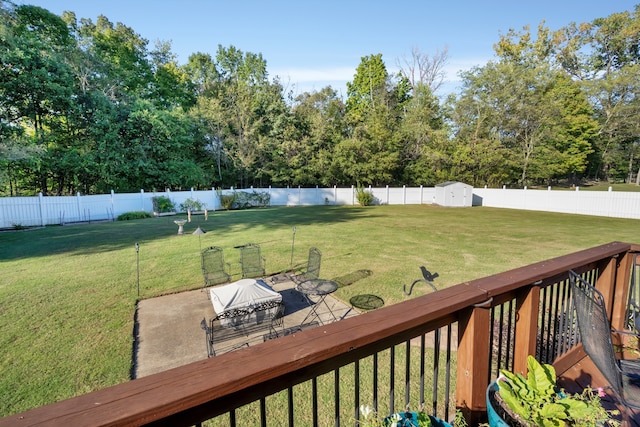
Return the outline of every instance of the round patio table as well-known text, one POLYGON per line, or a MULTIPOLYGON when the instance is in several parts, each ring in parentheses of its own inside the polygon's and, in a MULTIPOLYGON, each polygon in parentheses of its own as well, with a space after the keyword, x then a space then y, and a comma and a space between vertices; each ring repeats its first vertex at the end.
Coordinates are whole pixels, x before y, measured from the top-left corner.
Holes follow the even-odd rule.
POLYGON ((335 316, 330 307, 326 301, 326 297, 337 290, 338 284, 333 281, 325 279, 312 279, 303 282, 297 285, 296 289, 301 292, 311 307, 310 311, 301 323, 304 324, 308 318, 312 316, 321 323, 324 324, 318 312, 318 309, 323 302, 334 321, 338 320, 335 316), (318 301, 314 303, 311 299, 311 296, 318 296, 318 301))

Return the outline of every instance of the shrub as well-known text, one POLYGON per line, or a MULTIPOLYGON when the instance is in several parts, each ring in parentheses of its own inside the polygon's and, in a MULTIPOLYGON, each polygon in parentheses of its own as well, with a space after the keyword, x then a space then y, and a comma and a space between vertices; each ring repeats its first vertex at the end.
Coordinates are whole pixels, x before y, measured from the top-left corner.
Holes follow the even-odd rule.
POLYGON ((222 207, 227 210, 234 209, 246 209, 254 207, 264 207, 269 205, 270 201, 270 194, 267 192, 243 192, 245 191, 234 192, 230 194, 223 194, 219 189, 218 193, 222 207))
POLYGON ((195 200, 189 198, 184 201, 184 202, 180 204, 180 210, 184 212, 189 211, 187 210, 196 211, 202 211, 206 205, 202 202, 197 199, 195 200))
POLYGON ((223 194, 219 191, 219 196, 221 205, 225 210, 229 210, 232 209, 237 197, 237 193, 234 192, 230 194, 223 194))
POLYGON ((265 207, 269 205, 270 201, 270 194, 267 192, 259 192, 253 191, 251 192, 238 192, 236 201, 235 206, 238 209, 245 209, 255 207, 265 207))
POLYGON ((356 197, 358 201, 358 203, 362 206, 368 206, 372 204, 374 200, 374 198, 373 194, 370 190, 366 190, 362 187, 358 186, 356 189, 356 197))
POLYGON ((152 215, 144 211, 132 211, 130 212, 126 212, 120 215, 116 218, 119 221, 133 220, 138 219, 150 218, 153 216, 152 215))
POLYGON ((165 212, 173 212, 175 209, 174 204, 172 200, 165 196, 153 196, 152 199, 153 208, 154 212, 162 213, 165 212))

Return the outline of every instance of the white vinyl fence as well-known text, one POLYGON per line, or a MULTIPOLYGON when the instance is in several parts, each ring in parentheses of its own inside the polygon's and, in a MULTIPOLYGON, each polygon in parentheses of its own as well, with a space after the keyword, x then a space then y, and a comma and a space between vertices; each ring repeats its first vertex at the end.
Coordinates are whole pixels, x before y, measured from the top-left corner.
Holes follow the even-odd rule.
POLYGON ((610 186, 608 191, 581 191, 578 186, 574 191, 559 190, 499 189, 473 188, 473 206, 482 206, 563 213, 624 218, 640 219, 640 192, 613 192, 610 186))
MULTIPOLYGON (((181 203, 188 199, 201 201, 209 211, 221 209, 218 191, 208 190, 148 193, 147 192, 97 195, 13 197, 0 198, 0 228, 11 228, 21 226, 41 226, 67 223, 112 220, 122 213, 133 211, 153 212, 152 197, 162 195, 169 197, 174 203, 178 212, 181 203)), ((640 219, 640 192, 586 191, 522 190, 473 188, 473 205, 515 209, 535 210, 576 214, 640 219)), ((223 190, 224 194, 238 191, 270 193, 270 206, 337 205, 358 205, 354 186, 346 188, 273 188, 233 190, 223 190)), ((376 204, 434 204, 436 192, 434 187, 387 187, 368 187, 374 196, 376 204)))

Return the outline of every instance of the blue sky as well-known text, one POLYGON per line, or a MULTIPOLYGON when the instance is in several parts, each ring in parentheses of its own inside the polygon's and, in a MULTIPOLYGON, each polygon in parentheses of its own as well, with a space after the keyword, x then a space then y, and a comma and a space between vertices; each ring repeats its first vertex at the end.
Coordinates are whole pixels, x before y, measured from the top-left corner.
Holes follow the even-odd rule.
POLYGON ((296 93, 321 89, 329 84, 345 98, 347 81, 351 81, 362 56, 381 53, 389 72, 396 71, 403 58, 410 58, 413 47, 430 56, 448 47, 447 78, 446 91, 455 90, 458 71, 484 64, 493 57, 493 44, 511 28, 519 30, 528 24, 534 30, 543 19, 551 29, 557 29, 571 22, 589 22, 596 18, 608 16, 615 12, 632 11, 637 0, 553 0, 521 1, 513 0, 462 1, 407 0, 403 1, 351 0, 296 1, 284 0, 111 0, 105 1, 83 0, 15 0, 21 4, 39 5, 59 15, 66 10, 75 12, 77 17, 95 20, 101 13, 114 23, 121 22, 149 41, 151 49, 157 40, 170 41, 180 63, 185 63, 190 53, 205 52, 215 56, 218 45, 235 47, 245 52, 261 53, 266 61, 270 77, 280 76, 282 82, 296 93))

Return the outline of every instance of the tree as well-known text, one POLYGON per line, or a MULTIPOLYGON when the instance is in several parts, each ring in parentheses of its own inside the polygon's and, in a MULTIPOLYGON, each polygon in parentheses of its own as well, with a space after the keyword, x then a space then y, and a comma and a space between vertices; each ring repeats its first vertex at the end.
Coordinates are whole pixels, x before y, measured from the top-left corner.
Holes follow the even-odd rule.
MULTIPOLYGON (((0 53, 0 120, 3 138, 8 138, 8 144, 14 153, 18 144, 28 144, 23 149, 19 149, 23 154, 38 155, 38 159, 29 160, 20 155, 21 164, 29 167, 30 180, 44 192, 48 191, 48 174, 42 161, 48 158, 48 152, 56 142, 52 132, 57 128, 64 125, 63 120, 72 107, 72 95, 74 86, 72 72, 65 59, 65 54, 75 46, 64 20, 40 7, 24 5, 9 9, 2 9, 4 19, 1 25, 2 39, 0 53), (28 147, 34 142, 40 148, 35 150, 28 147)), ((9 170, 15 171, 18 164, 9 165, 9 170)))
POLYGON ((448 46, 441 51, 437 50, 435 54, 432 56, 422 52, 415 46, 412 50, 410 59, 405 58, 398 64, 401 70, 401 74, 407 79, 414 91, 419 83, 428 87, 432 93, 436 93, 442 85, 446 74, 444 68, 448 59, 448 46))
POLYGON ((217 68, 220 75, 220 79, 216 96, 220 99, 222 111, 225 115, 224 122, 224 142, 229 148, 230 157, 235 169, 239 172, 238 181, 241 187, 246 185, 258 158, 258 132, 263 118, 256 114, 256 95, 267 82, 266 62, 261 55, 246 53, 232 46, 226 48, 219 46, 216 56, 217 68))
POLYGON ((402 138, 401 157, 401 162, 404 168, 403 175, 403 182, 409 184, 433 185, 446 180, 450 177, 453 143, 448 136, 449 131, 445 124, 445 119, 437 98, 433 94, 428 85, 418 82, 413 91, 414 95, 406 105, 404 111, 403 119, 399 130, 402 138))
POLYGON ((100 14, 95 24, 89 19, 82 19, 78 33, 89 54, 96 59, 97 68, 93 70, 92 76, 95 84, 106 95, 113 100, 121 102, 133 101, 137 97, 148 97, 153 83, 152 67, 148 60, 147 40, 135 33, 133 29, 121 23, 115 25, 104 16, 100 14))
POLYGON ((326 87, 317 92, 300 94, 294 103, 290 124, 279 148, 280 158, 273 178, 275 183, 283 184, 308 186, 313 185, 335 185, 340 183, 340 172, 332 169, 332 158, 335 147, 343 138, 343 126, 345 110, 344 104, 338 96, 336 91, 330 87, 326 87))
MULTIPOLYGON (((527 29, 519 34, 512 30, 496 44, 497 62, 490 61, 486 66, 465 74, 465 87, 463 93, 467 100, 459 105, 467 111, 458 110, 458 117, 470 117, 477 111, 491 111, 490 115, 477 117, 464 125, 472 128, 460 130, 468 136, 478 132, 472 129, 480 125, 485 129, 481 134, 496 140, 510 152, 509 161, 519 172, 518 182, 522 185, 532 182, 550 181, 555 178, 576 172, 584 167, 586 156, 590 151, 590 143, 595 123, 591 120, 589 107, 579 87, 571 82, 563 72, 555 67, 551 60, 552 46, 549 29, 540 24, 535 42, 527 29)), ((505 171, 504 176, 511 176, 505 171)))
POLYGON ((348 93, 345 118, 347 137, 336 146, 334 170, 341 170, 345 180, 362 184, 384 184, 396 182, 401 175, 400 154, 400 139, 397 131, 404 106, 410 98, 409 93, 410 87, 407 80, 401 76, 397 83, 389 77, 381 54, 362 57, 352 82, 347 83, 348 93))
POLYGON ((558 53, 557 60, 566 71, 580 81, 583 89, 594 108, 600 127, 595 143, 595 155, 590 166, 590 175, 596 178, 621 179, 631 175, 630 171, 634 170, 634 163, 640 168, 638 160, 638 136, 640 129, 637 118, 640 113, 638 81, 640 52, 638 48, 640 41, 640 5, 636 5, 633 12, 615 13, 607 17, 596 19, 592 22, 579 25, 571 24, 555 33, 554 39, 558 53))
POLYGON ((149 98, 159 106, 165 108, 181 107, 187 109, 193 106, 196 100, 195 84, 191 79, 187 71, 178 65, 175 54, 171 53, 171 44, 168 42, 158 42, 155 49, 150 54, 152 58, 151 64, 154 77, 154 83, 152 92, 149 98))

